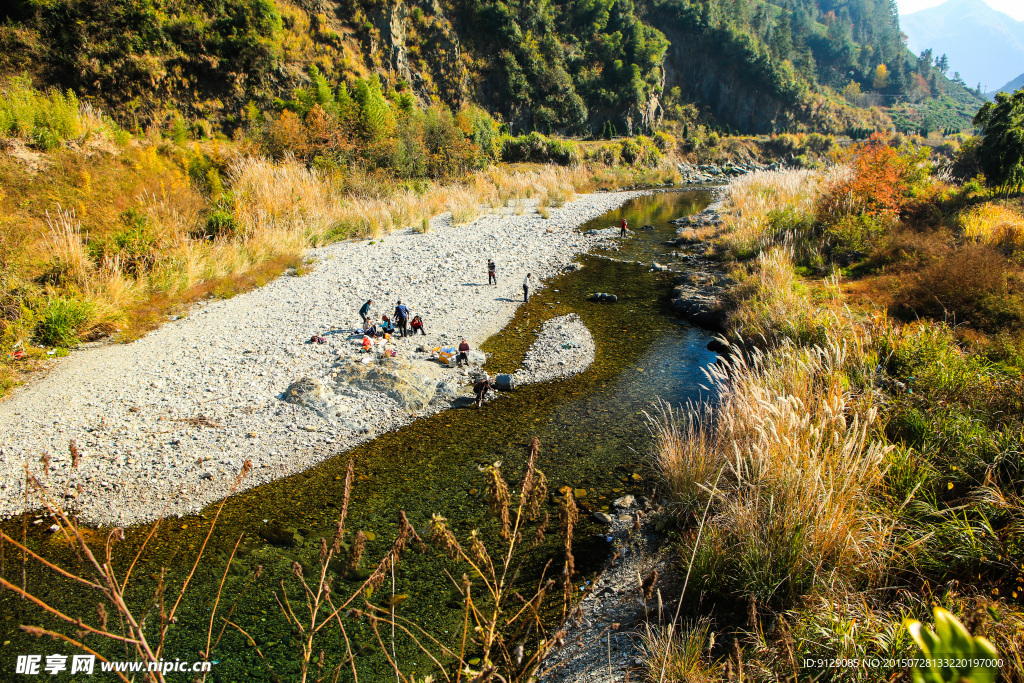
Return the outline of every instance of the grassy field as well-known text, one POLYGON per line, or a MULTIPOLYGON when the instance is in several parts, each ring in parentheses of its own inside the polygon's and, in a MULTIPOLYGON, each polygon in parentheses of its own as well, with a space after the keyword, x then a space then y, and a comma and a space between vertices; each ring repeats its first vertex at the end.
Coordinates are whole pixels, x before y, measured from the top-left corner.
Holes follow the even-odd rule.
POLYGON ((727 326, 735 354, 711 374, 722 395, 720 404, 665 413, 656 463, 671 498, 680 573, 690 576, 684 612, 689 621, 648 638, 653 681, 667 661, 681 681, 716 680, 725 669, 749 680, 911 680, 903 665, 867 666, 863 658, 919 657, 907 620, 931 621, 934 607, 949 609, 973 634, 988 637, 1003 658, 1002 681, 1024 681, 1024 413, 1024 273, 1021 256, 1024 222, 1020 199, 996 202, 979 183, 951 184, 919 150, 877 139, 851 149, 829 170, 754 174, 736 184, 725 212, 725 225, 708 248, 731 266, 735 280, 727 326), (800 664, 807 657, 860 658, 860 666, 813 672, 800 664))

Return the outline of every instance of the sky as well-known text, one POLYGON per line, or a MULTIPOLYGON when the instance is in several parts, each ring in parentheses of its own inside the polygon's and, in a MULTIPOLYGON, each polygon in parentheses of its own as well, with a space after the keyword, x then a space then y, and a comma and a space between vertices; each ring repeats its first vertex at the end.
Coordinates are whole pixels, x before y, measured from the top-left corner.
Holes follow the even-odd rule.
MULTIPOLYGON (((995 10, 1000 11, 1013 17, 1018 20, 1024 20, 1024 2, 1021 0, 985 0, 986 3, 995 10)), ((946 0, 896 0, 901 14, 908 14, 923 9, 936 6, 941 4, 946 0)))

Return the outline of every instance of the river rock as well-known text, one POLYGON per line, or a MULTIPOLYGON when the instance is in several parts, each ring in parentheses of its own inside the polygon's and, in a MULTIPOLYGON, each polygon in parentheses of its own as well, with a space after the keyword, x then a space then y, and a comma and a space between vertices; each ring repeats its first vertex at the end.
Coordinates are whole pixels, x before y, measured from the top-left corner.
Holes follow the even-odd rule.
POLYGON ((613 501, 613 506, 617 508, 624 509, 632 508, 635 504, 635 499, 633 495, 627 494, 627 495, 619 498, 613 501))
POLYGON ((656 229, 653 225, 645 224, 647 225, 643 225, 640 229, 646 231, 652 231, 656 229))
POLYGON ((284 526, 276 522, 273 522, 259 531, 258 535, 266 542, 278 547, 296 547, 301 543, 302 539, 301 535, 295 530, 284 526))
POLYGON ((721 355, 727 354, 730 350, 729 345, 716 336, 708 342, 706 346, 708 350, 721 355))
POLYGON ((597 521, 603 524, 607 525, 611 525, 614 521, 612 517, 604 512, 598 511, 593 513, 593 518, 597 521))
POLYGON ((334 376, 336 382, 335 389, 336 393, 351 392, 352 388, 383 393, 407 410, 421 410, 435 397, 439 377, 426 374, 435 366, 419 362, 415 370, 408 361, 397 359, 390 359, 380 363, 343 362, 338 365, 334 376))
POLYGON ((499 374, 495 379, 493 384, 495 389, 501 391, 512 391, 515 387, 515 380, 513 376, 509 374, 499 374))
POLYGON ((584 234, 588 236, 601 237, 599 238, 617 237, 620 233, 620 228, 612 226, 602 229, 595 229, 587 230, 584 234))

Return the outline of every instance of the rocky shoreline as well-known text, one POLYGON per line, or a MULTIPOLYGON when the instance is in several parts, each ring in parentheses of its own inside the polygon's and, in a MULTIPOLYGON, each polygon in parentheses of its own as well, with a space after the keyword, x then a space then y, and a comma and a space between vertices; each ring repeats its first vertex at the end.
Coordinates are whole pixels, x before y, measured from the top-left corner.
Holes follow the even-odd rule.
MULTIPOLYGON (((25 506, 25 466, 38 476, 53 497, 90 525, 128 525, 167 515, 191 514, 228 494, 238 471, 250 459, 253 470, 242 486, 249 488, 300 472, 343 450, 430 413, 466 402, 473 371, 442 367, 429 358, 434 348, 455 345, 465 337, 473 348, 506 325, 521 302, 523 274, 533 273, 535 291, 544 287, 543 280, 575 266, 571 259, 607 242, 605 237, 583 235, 576 227, 650 190, 585 195, 552 211, 546 220, 528 206, 525 215, 501 209, 466 225, 454 225, 449 214, 433 219, 429 233, 397 232, 378 239, 340 243, 309 251, 313 271, 300 277, 283 277, 249 293, 196 306, 189 314, 128 345, 89 345, 61 361, 48 373, 0 403, 0 518, 21 512, 25 506), (397 353, 389 370, 382 370, 378 348, 368 364, 360 356, 357 308, 370 297, 377 301, 377 317, 401 300, 424 318, 427 335, 393 340, 386 347, 397 353), (498 285, 487 285, 486 259, 498 263, 498 285), (308 343, 312 335, 322 336, 325 343, 308 343)), ((561 361, 562 343, 536 345, 516 382, 537 381, 561 361), (550 361, 541 360, 542 348, 552 352, 550 361)), ((577 340, 570 368, 585 368, 588 333, 577 340)), ((580 332, 570 320, 551 330, 552 339, 580 332)))

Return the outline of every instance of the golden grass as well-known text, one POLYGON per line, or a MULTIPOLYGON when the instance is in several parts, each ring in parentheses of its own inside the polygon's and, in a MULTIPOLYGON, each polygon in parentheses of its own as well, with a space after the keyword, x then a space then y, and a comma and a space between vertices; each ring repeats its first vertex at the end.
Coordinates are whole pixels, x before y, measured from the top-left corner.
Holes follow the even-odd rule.
POLYGON ((714 515, 697 552, 708 579, 738 588, 761 601, 773 599, 779 591, 797 596, 822 581, 848 576, 873 577, 880 574, 892 523, 871 508, 869 495, 880 483, 887 446, 870 438, 878 419, 870 397, 849 390, 848 368, 869 363, 863 344, 802 347, 786 340, 770 351, 734 349, 728 361, 705 371, 721 400, 715 405, 692 405, 680 413, 664 412, 659 421, 655 461, 673 498, 691 514, 714 492, 714 515))
POLYGON ((974 207, 960 216, 960 221, 965 237, 980 243, 1014 251, 1024 248, 1024 216, 1010 208, 989 203, 974 207))
POLYGON ((789 222, 813 219, 817 200, 826 189, 849 172, 845 167, 834 166, 824 171, 799 170, 765 171, 748 174, 733 181, 723 211, 725 230, 719 242, 720 248, 740 258, 757 253, 778 240, 777 228, 771 220, 773 215, 785 213, 789 222))

